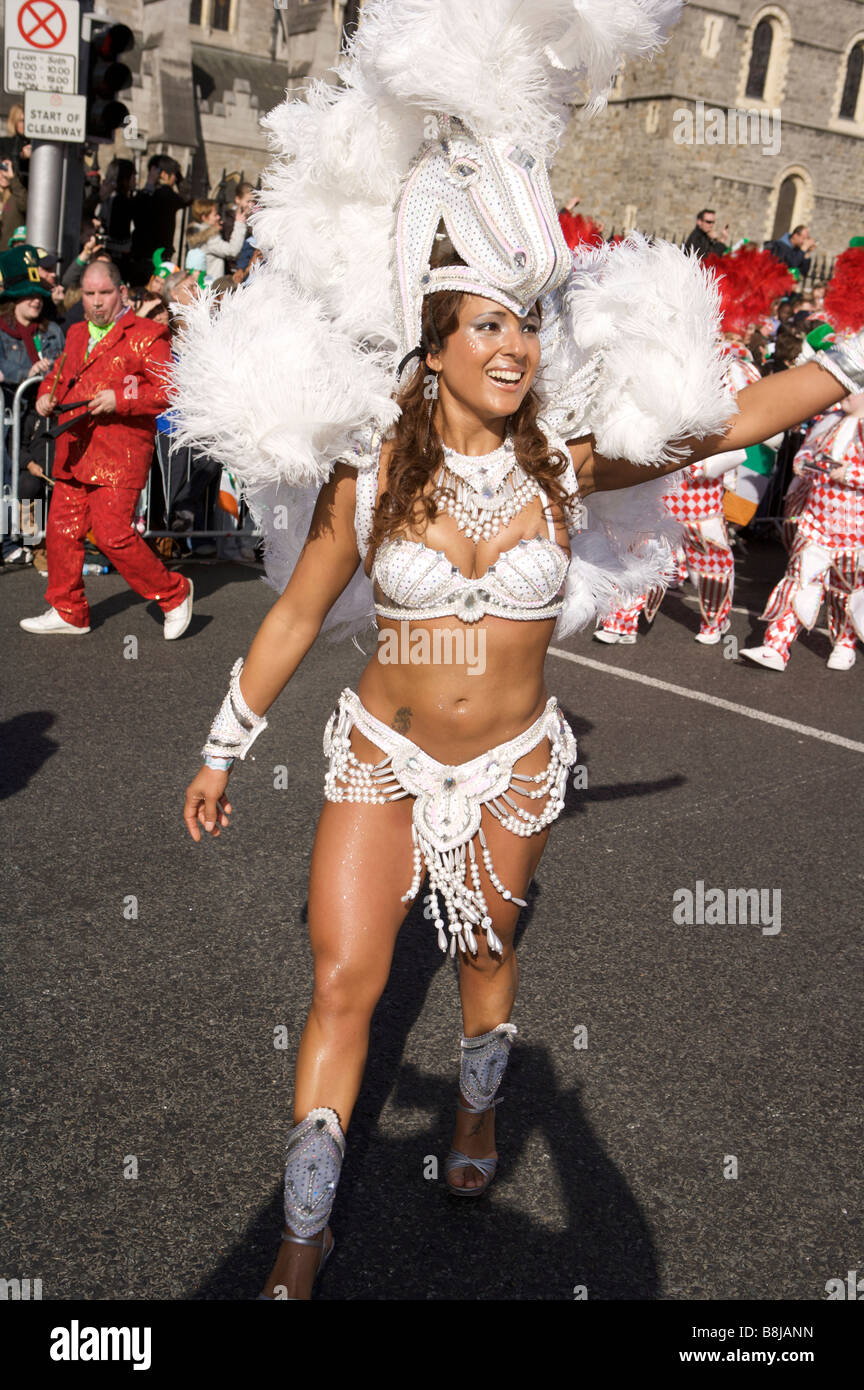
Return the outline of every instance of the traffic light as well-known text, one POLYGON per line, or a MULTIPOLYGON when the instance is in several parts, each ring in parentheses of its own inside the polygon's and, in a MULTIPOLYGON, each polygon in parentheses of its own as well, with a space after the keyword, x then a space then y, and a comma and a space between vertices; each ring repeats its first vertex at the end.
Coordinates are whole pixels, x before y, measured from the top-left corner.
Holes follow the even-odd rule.
POLYGON ((124 24, 94 23, 91 29, 88 50, 87 93, 87 139, 111 140, 115 131, 128 117, 128 108, 116 98, 116 92, 131 86, 132 76, 128 65, 117 61, 118 56, 134 47, 134 36, 130 28, 124 24))

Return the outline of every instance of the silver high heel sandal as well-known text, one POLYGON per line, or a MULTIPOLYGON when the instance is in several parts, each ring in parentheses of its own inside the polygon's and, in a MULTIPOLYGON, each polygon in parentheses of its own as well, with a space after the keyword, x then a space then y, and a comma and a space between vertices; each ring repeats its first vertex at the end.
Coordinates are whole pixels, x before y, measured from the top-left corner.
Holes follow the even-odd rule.
MULTIPOLYGON (((492 1031, 474 1038, 463 1037, 461 1044, 460 1089, 469 1104, 457 1103, 459 1108, 465 1112, 479 1114, 494 1108, 500 1101, 496 1094, 508 1062, 513 1039, 517 1032, 517 1026, 508 1023, 499 1025, 492 1031)), ((483 1159, 472 1158, 451 1148, 445 1163, 445 1181, 449 1172, 458 1167, 475 1167, 486 1181, 473 1187, 458 1187, 447 1181, 448 1190, 454 1195, 473 1197, 481 1195, 487 1190, 495 1174, 498 1163, 498 1155, 483 1159)))
MULTIPOLYGON (((284 1206, 286 1227, 298 1234, 282 1235, 283 1242, 318 1247, 322 1252, 314 1277, 313 1286, 335 1247, 335 1238, 331 1235, 329 1246, 326 1240, 327 1228, 346 1148, 346 1140, 335 1111, 327 1107, 319 1107, 312 1110, 288 1135, 284 1206)), ((301 1301, 293 1298, 280 1299, 261 1293, 255 1301, 301 1301)))

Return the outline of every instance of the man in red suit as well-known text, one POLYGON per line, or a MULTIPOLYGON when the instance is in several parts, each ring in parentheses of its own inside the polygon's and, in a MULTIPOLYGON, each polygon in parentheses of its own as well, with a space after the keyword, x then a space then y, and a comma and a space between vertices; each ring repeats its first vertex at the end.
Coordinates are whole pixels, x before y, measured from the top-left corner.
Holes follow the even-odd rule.
POLYGON ((89 613, 82 576, 85 537, 91 525, 97 546, 141 597, 158 602, 165 615, 164 637, 172 641, 187 629, 192 614, 193 584, 184 576, 169 571, 132 526, 136 501, 148 477, 154 448, 155 419, 168 405, 166 385, 171 362, 169 329, 137 317, 124 302, 120 272, 111 262, 98 261, 85 271, 81 284, 86 321, 74 324, 67 333, 65 351, 39 387, 35 410, 46 419, 66 402, 83 402, 63 419, 77 422, 57 438, 53 476, 55 480, 47 521, 48 612, 19 623, 28 632, 77 635, 89 632, 89 613))

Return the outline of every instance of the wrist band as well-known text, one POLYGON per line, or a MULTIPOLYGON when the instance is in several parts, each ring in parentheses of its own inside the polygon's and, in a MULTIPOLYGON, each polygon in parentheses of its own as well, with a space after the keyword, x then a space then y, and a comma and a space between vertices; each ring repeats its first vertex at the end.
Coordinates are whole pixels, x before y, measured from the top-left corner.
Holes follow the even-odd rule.
POLYGON ((864 349, 861 344, 863 335, 859 333, 846 339, 821 353, 815 359, 820 366, 831 373, 850 394, 856 394, 864 388, 864 349))
POLYGON ((220 771, 230 770, 234 762, 234 757, 215 757, 208 754, 204 756, 204 764, 209 768, 220 771))
POLYGON ((239 688, 239 674, 244 664, 243 658, 239 658, 232 668, 229 689, 211 727, 209 737, 202 750, 202 756, 221 760, 239 758, 244 760, 249 749, 256 738, 267 726, 267 719, 254 713, 245 702, 239 688))

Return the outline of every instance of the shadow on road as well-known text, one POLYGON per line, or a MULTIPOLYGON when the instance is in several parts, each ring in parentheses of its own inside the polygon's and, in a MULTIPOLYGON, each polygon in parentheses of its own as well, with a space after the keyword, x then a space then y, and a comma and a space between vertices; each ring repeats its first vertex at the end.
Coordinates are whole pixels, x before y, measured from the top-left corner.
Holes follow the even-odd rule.
POLYGON ((8 798, 23 790, 44 764, 59 749, 59 744, 47 734, 55 722, 57 716, 52 712, 44 710, 33 710, 13 717, 0 725, 0 800, 8 798))
MULTIPOLYGON (((442 1168, 452 1138, 458 1075, 454 1038, 454 1075, 445 1081, 402 1061, 407 1038, 423 1009, 431 980, 439 968, 455 971, 455 964, 417 950, 417 936, 431 931, 422 914, 422 889, 398 938, 390 979, 373 1018, 366 1075, 349 1128, 347 1154, 332 1218, 338 1248, 316 1288, 316 1298, 402 1300, 560 1300, 573 1298, 575 1286, 584 1286, 590 1299, 656 1299, 660 1283, 652 1238, 638 1204, 585 1117, 578 1088, 560 1089, 546 1047, 516 1045, 501 1090, 507 1101, 498 1127, 500 1164, 491 1192, 477 1201, 449 1196, 442 1168), (394 1108, 428 1113, 425 1127, 402 1139, 380 1134, 379 1119, 388 1098, 394 1108), (510 1207, 504 1187, 518 1181, 521 1202, 540 1207, 552 1183, 567 1217, 551 1224, 510 1207), (545 1160, 542 1173, 532 1172, 531 1155, 537 1154, 538 1138, 545 1160), (439 1177, 427 1178, 430 1157, 438 1160, 439 1177)), ((242 1300, 256 1297, 274 1261, 284 1218, 281 1183, 219 1265, 189 1297, 194 1300, 242 1300)), ((540 891, 533 885, 517 931, 517 945, 528 926, 540 891)))

